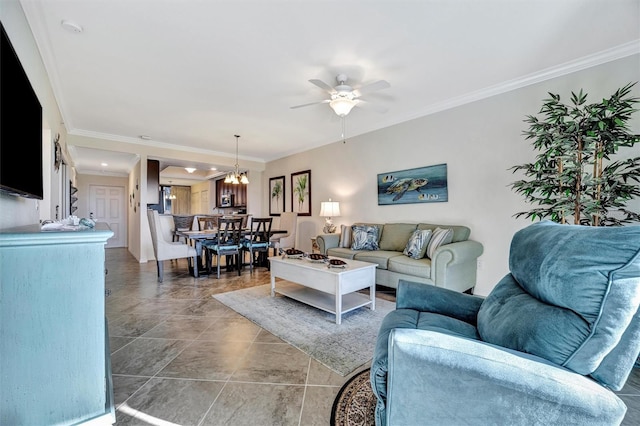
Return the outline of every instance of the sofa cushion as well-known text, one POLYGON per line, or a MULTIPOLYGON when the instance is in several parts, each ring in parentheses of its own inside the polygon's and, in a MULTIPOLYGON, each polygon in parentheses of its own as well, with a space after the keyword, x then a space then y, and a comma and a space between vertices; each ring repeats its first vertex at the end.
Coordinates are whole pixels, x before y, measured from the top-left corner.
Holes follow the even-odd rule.
POLYGON ((431 260, 427 258, 415 259, 402 255, 397 255, 389 259, 388 266, 388 270, 394 272, 424 278, 431 278, 431 260))
MULTIPOLYGON (((640 306, 640 226, 612 228, 562 225, 545 220, 517 232, 512 241, 509 262, 511 273, 504 277, 482 304, 478 316, 478 330, 482 339, 488 342, 536 355, 584 375, 591 374, 621 339, 623 333, 640 306)), ((597 380, 608 386, 617 380, 613 372, 599 371, 597 380)))
POLYGON ((442 245, 448 244, 452 242, 453 234, 453 230, 448 228, 441 228, 437 227, 433 232, 428 244, 425 256, 431 259, 435 253, 436 249, 442 245))
POLYGON ((407 243, 404 249, 403 254, 414 259, 422 259, 425 255, 429 240, 430 240, 432 232, 431 230, 416 230, 412 234, 407 243))
POLYGON ((418 224, 394 223, 384 224, 379 244, 381 250, 398 251, 400 252, 404 250, 410 237, 418 224))
POLYGON ((394 251, 375 250, 371 251, 365 250, 363 251, 356 251, 353 258, 356 260, 377 264, 377 267, 381 269, 388 269, 388 263, 390 259, 399 255, 399 253, 394 251))
POLYGON ((453 237, 451 242, 456 242, 465 241, 469 239, 470 233, 470 228, 465 226, 445 225, 429 224, 423 223, 418 224, 417 229, 429 229, 433 231, 438 227, 442 228, 453 229, 453 237))
POLYGON ((339 242, 338 247, 345 248, 350 248, 352 243, 352 230, 351 226, 343 225, 341 225, 341 230, 339 242))
POLYGON ((335 247, 337 248, 333 248, 327 249, 326 253, 328 256, 341 257, 339 258, 353 259, 355 255, 359 251, 352 250, 349 248, 335 247))
POLYGON ((352 241, 351 250, 378 250, 379 246, 378 242, 379 240, 379 229, 377 226, 359 225, 354 225, 352 228, 352 241))

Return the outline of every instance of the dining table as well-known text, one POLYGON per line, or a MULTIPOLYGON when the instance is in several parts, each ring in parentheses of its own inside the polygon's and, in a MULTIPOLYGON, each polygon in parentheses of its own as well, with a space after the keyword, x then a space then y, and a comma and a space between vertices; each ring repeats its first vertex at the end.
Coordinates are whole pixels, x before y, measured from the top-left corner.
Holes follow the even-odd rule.
MULTIPOLYGON (((190 230, 176 231, 176 235, 182 237, 186 238, 188 242, 192 242, 197 252, 197 265, 188 269, 191 275, 195 276, 193 267, 198 267, 198 276, 210 274, 205 267, 202 259, 203 247, 203 241, 207 240, 211 240, 217 237, 217 228, 213 229, 197 230, 190 230)), ((247 236, 251 234, 251 228, 242 228, 242 237, 247 236)), ((272 229, 270 234, 286 234, 287 230, 272 229)))

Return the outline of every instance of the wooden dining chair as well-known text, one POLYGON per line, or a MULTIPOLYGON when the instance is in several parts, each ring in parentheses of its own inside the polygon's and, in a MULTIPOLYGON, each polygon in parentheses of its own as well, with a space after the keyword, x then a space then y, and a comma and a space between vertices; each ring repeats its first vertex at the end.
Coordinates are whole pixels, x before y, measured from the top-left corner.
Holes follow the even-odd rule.
POLYGON ((258 264, 266 264, 268 269, 268 262, 266 259, 271 244, 270 239, 272 234, 271 230, 273 218, 272 217, 264 218, 253 218, 252 216, 249 227, 250 232, 242 241, 242 250, 243 254, 242 258, 244 258, 244 253, 249 252, 249 258, 250 272, 253 273, 253 267, 256 262, 255 255, 258 254, 258 264))
POLYGON ((202 245, 205 252, 205 256, 207 265, 207 269, 210 273, 212 266, 212 258, 215 254, 217 263, 217 278, 220 279, 221 257, 226 256, 228 271, 232 265, 235 266, 240 276, 240 262, 242 225, 242 218, 219 218, 217 232, 215 239, 209 240, 203 240, 202 245), (231 265, 229 260, 235 256, 235 262, 231 265))
MULTIPOLYGON (((180 231, 187 231, 191 230, 193 222, 194 215, 181 215, 173 214, 174 225, 173 236, 173 241, 180 241, 181 236, 179 234, 180 231)), ((185 242, 187 242, 185 237, 181 238, 185 238, 185 242)))

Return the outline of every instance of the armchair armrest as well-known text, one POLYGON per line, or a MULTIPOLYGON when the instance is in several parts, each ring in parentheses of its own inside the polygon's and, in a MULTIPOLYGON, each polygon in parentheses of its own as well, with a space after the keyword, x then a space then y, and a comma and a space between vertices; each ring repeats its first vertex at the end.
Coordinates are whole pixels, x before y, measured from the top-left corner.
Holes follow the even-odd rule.
MULTIPOLYGON (((626 406, 614 393, 586 377, 558 366, 538 357, 494 346, 487 343, 426 330, 395 329, 390 333, 386 411, 387 425, 419 424, 428 419, 435 424, 516 424, 520 425, 543 424, 619 424, 625 416, 626 406)), ((379 402, 377 416, 385 415, 384 403, 379 402)))
POLYGON ((477 315, 484 298, 462 293, 447 289, 404 280, 399 280, 396 296, 396 309, 412 309, 423 312, 430 312, 444 315, 464 321, 473 325, 477 325, 477 315))
POLYGON ((328 249, 338 247, 339 243, 340 235, 342 234, 337 234, 321 234, 316 237, 316 242, 320 251, 320 253, 325 254, 328 249))

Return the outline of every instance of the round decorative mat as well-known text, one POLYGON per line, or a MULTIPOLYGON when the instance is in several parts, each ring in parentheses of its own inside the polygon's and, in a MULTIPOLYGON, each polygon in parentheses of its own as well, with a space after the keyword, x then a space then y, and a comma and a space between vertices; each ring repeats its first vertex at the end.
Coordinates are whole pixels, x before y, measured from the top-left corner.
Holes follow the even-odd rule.
POLYGON ((356 426, 375 425, 375 414, 376 398, 371 388, 369 376, 370 376, 370 369, 366 369, 354 376, 345 383, 338 393, 332 407, 331 420, 331 426, 356 426))

